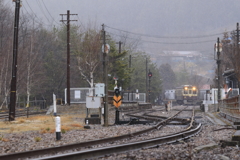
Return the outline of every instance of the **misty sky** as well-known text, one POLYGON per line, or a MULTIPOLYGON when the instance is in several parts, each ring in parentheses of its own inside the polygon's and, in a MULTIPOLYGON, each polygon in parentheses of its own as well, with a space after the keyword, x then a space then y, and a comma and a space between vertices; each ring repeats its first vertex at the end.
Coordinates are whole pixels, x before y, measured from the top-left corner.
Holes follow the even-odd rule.
MULTIPOLYGON (((163 50, 187 50, 200 51, 205 55, 213 54, 213 47, 217 40, 217 36, 221 38, 224 31, 231 31, 236 29, 236 23, 239 22, 240 14, 240 0, 22 0, 23 7, 21 9, 21 13, 35 15, 47 25, 60 25, 61 16, 58 14, 66 14, 68 9, 73 14, 78 14, 78 16, 71 16, 71 19, 75 19, 79 22, 70 22, 73 23, 82 24, 86 25, 89 21, 95 22, 100 29, 103 23, 112 28, 106 28, 106 31, 114 35, 118 42, 118 35, 125 33, 124 31, 128 31, 129 36, 132 38, 141 39, 141 43, 139 44, 139 48, 147 52, 158 54, 162 53, 163 50), (139 34, 131 34, 130 32, 139 34)), ((10 0, 4 0, 6 4, 10 5, 14 8, 14 3, 10 0)))

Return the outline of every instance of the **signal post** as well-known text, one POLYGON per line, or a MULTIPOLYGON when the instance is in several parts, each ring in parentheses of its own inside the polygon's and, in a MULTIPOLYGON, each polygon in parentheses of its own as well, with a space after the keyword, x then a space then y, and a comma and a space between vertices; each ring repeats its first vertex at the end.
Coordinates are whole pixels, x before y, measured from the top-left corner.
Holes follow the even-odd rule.
POLYGON ((118 108, 121 104, 122 102, 122 98, 120 94, 119 88, 115 88, 113 100, 113 104, 116 108, 115 123, 115 124, 119 124, 119 112, 118 108))

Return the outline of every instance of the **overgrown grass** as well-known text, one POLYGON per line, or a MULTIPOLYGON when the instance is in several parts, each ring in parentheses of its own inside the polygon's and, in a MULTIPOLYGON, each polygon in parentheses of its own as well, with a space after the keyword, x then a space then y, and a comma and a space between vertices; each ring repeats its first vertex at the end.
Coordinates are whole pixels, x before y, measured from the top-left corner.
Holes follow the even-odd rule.
MULTIPOLYGON (((38 131, 42 134, 49 133, 55 133, 55 117, 48 115, 33 115, 35 116, 31 116, 28 118, 26 117, 16 118, 15 121, 0 121, 0 132, 7 133, 11 133, 29 131, 38 131), (7 128, 9 129, 5 129, 1 130, 1 128, 7 128)), ((75 122, 80 118, 85 118, 85 117, 84 113, 83 115, 64 115, 60 117, 61 119, 61 129, 63 129, 65 133, 70 130, 75 129, 83 128, 84 124, 84 122, 83 121, 79 122, 75 122)))
POLYGON ((69 126, 76 127, 84 127, 82 125, 78 124, 72 124, 69 126))
POLYGON ((27 120, 23 119, 19 119, 18 121, 19 123, 23 123, 27 120))
POLYGON ((12 133, 14 132, 15 128, 11 127, 9 132, 12 133))

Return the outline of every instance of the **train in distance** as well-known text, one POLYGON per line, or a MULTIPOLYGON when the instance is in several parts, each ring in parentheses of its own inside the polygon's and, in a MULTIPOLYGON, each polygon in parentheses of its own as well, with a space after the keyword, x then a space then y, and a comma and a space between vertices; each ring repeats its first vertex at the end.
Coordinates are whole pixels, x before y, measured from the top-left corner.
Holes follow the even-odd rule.
POLYGON ((165 92, 163 100, 165 102, 170 100, 174 103, 181 105, 185 105, 190 104, 194 105, 195 104, 201 104, 201 103, 203 100, 203 94, 207 92, 205 91, 200 91, 197 86, 191 85, 183 85, 179 87, 177 87, 174 89, 169 90, 165 90, 165 92))

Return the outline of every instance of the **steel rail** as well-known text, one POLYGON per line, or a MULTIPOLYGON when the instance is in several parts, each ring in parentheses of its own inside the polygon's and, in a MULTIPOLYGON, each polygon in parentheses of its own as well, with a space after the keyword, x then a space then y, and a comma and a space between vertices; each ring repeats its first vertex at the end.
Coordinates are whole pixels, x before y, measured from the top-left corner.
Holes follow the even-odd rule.
MULTIPOLYGON (((131 115, 131 116, 140 118, 144 118, 152 120, 158 120, 167 119, 168 117, 163 116, 159 116, 153 115, 145 114, 141 117, 142 116, 131 115)), ((190 121, 190 118, 183 118, 175 117, 171 120, 180 121, 190 121)))
MULTIPOLYGON (((190 118, 185 118, 175 117, 171 120, 176 121, 180 121, 182 123, 187 123, 191 120, 191 116, 190 118)), ((146 114, 145 116, 156 118, 162 119, 166 119, 169 117, 160 116, 150 115, 146 114)))
POLYGON ((97 140, 89 141, 78 143, 65 145, 54 147, 47 148, 28 151, 16 153, 1 155, 0 154, 0 159, 3 160, 19 159, 24 158, 30 158, 37 155, 41 156, 44 155, 52 154, 68 150, 79 148, 88 147, 88 146, 101 144, 111 142, 128 138, 152 131, 153 130, 161 128, 162 126, 167 124, 171 119, 178 115, 181 111, 179 111, 179 112, 172 116, 160 122, 156 125, 147 129, 139 131, 133 133, 127 134, 121 136, 115 137, 106 138, 97 140))
POLYGON ((192 115, 190 124, 186 130, 188 130, 193 127, 193 124, 195 115, 194 108, 192 111, 192 115))
MULTIPOLYGON (((138 119, 142 119, 151 120, 155 122, 158 121, 162 121, 163 119, 167 119, 167 117, 160 117, 162 116, 158 117, 156 116, 152 117, 151 115, 145 115, 141 116, 135 115, 131 115, 129 116, 140 118, 138 119)), ((167 124, 169 125, 187 125, 190 121, 190 119, 188 119, 174 118, 170 120, 172 121, 167 124), (171 122, 173 121, 179 121, 177 122, 171 122)))
POLYGON ((139 149, 143 148, 147 148, 157 146, 164 144, 167 144, 176 142, 181 140, 186 139, 197 134, 201 131, 201 122, 196 128, 173 135, 150 139, 142 141, 137 142, 118 145, 108 147, 104 147, 95 149, 88 150, 77 152, 59 155, 41 158, 38 159, 40 160, 44 160, 48 159, 55 160, 53 159, 60 160, 64 160, 69 159, 67 160, 86 159, 100 157, 102 156, 111 154, 116 153, 126 152, 126 151, 139 149))

